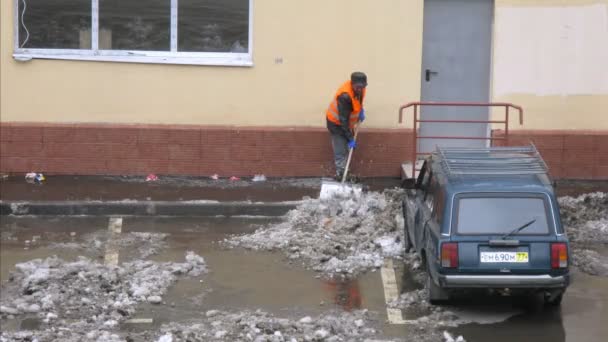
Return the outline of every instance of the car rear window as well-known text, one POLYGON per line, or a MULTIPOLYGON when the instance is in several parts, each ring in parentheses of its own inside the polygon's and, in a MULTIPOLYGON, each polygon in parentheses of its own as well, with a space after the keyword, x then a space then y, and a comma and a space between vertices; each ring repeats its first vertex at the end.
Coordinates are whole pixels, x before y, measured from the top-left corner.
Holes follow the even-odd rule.
POLYGON ((535 219, 536 221, 519 232, 514 235, 525 235, 548 234, 549 230, 547 219, 547 211, 544 199, 539 197, 476 197, 474 198, 467 197, 458 199, 458 208, 456 228, 459 234, 506 234, 517 228, 522 226, 535 219))

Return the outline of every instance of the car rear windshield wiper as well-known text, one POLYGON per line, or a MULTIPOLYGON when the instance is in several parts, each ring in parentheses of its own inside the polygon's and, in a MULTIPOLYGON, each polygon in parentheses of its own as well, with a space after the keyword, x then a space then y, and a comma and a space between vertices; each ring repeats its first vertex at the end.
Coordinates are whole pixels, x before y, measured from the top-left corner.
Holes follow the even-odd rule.
POLYGON ((536 222, 536 219, 534 219, 530 221, 521 226, 516 228, 510 232, 501 237, 501 239, 505 239, 510 236, 516 233, 517 233, 531 225, 535 222, 536 222))

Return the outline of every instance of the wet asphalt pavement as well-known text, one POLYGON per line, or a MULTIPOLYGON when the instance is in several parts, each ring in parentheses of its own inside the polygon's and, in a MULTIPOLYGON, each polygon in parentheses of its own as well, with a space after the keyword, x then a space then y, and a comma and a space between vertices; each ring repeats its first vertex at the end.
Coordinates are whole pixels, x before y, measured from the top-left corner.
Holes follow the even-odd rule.
MULTIPOLYGON (((282 316, 316 315, 333 309, 346 310, 365 308, 379 313, 386 318, 386 308, 380 272, 371 272, 349 282, 328 282, 316 277, 315 272, 306 270, 298 262, 290 263, 279 253, 258 252, 223 248, 219 242, 230 235, 250 232, 262 225, 277 222, 281 218, 250 218, 126 217, 123 222, 122 234, 133 232, 167 233, 166 244, 151 259, 159 261, 183 261, 184 250, 191 250, 204 257, 210 270, 202 282, 196 279, 180 279, 163 298, 163 305, 141 304, 133 318, 152 318, 154 323, 122 324, 122 331, 133 331, 157 328, 163 323, 186 321, 207 310, 216 309, 228 310, 261 309, 282 316)), ((608 336, 608 278, 575 273, 573 283, 566 294, 561 308, 534 310, 515 305, 510 298, 482 298, 464 299, 449 309, 477 323, 446 329, 454 335, 462 335, 469 341, 605 341, 608 336)), ((85 235, 108 230, 108 217, 22 217, 0 216, 0 281, 6 282, 16 263, 54 255, 71 261, 80 255, 103 259, 103 254, 96 250, 71 248, 57 243, 83 244, 85 235)), ((401 291, 419 288, 399 261, 395 261, 398 286, 401 291)), ((2 330, 36 329, 36 318, 2 320, 2 330)), ((417 326, 383 324, 381 329, 385 338, 407 336, 407 330, 417 326)), ((136 257, 134 250, 122 247, 119 251, 119 262, 124 262, 136 257)), ((406 319, 414 319, 417 313, 405 313, 406 319)))

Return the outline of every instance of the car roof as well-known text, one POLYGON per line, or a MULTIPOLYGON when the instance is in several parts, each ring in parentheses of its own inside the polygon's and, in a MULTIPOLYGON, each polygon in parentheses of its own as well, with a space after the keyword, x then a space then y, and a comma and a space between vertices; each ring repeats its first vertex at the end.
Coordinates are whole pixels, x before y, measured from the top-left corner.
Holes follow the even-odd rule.
POLYGON ((467 192, 520 192, 553 194, 554 192, 546 165, 534 146, 518 148, 486 148, 478 150, 468 149, 443 149, 439 148, 426 161, 430 163, 433 173, 441 185, 445 188, 448 195, 467 192))

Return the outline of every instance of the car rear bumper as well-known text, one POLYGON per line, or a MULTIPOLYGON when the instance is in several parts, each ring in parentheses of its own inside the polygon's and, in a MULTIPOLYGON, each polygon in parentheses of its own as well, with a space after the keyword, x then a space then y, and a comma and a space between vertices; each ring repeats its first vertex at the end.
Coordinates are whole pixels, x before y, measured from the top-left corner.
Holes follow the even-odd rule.
POLYGON ((564 288, 568 286, 570 280, 568 274, 557 276, 553 276, 546 274, 544 275, 439 275, 439 282, 441 287, 450 288, 564 288))

